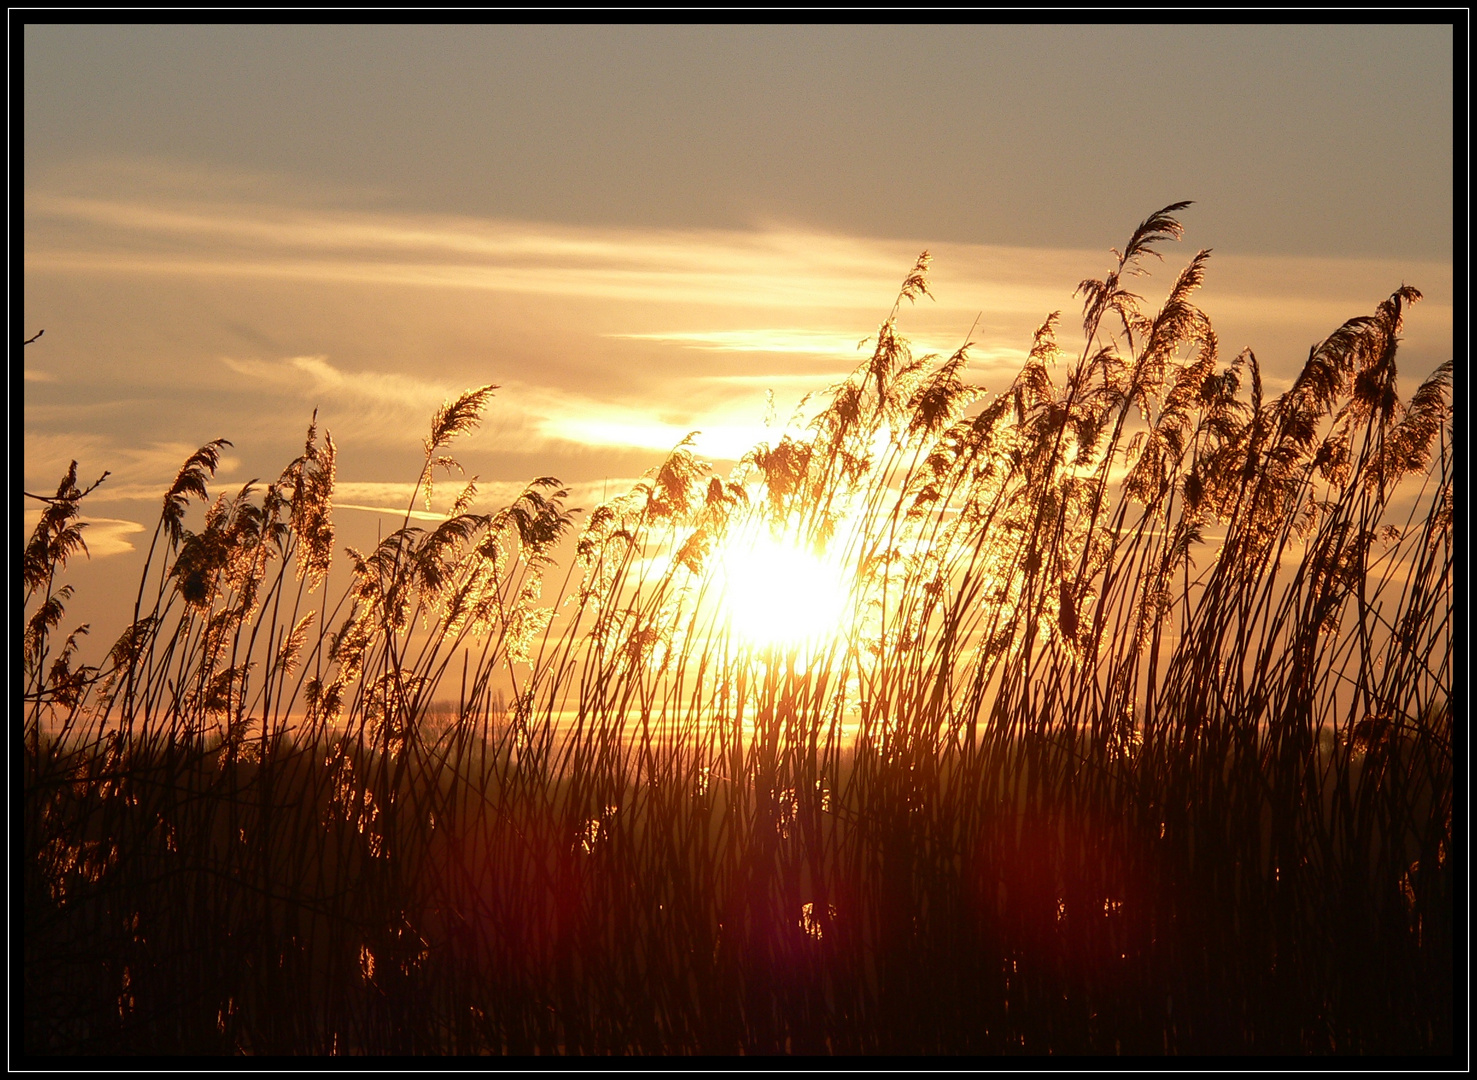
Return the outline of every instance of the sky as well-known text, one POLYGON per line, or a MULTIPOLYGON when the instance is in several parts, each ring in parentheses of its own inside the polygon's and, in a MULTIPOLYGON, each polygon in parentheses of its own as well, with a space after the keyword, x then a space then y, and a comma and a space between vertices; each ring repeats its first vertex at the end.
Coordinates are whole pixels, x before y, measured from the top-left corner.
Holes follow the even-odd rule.
POLYGON ((46 334, 23 352, 24 489, 48 493, 74 457, 83 479, 113 473, 87 504, 92 560, 76 569, 78 616, 119 624, 165 489, 186 456, 210 438, 230 438, 221 486, 274 478, 297 452, 314 409, 339 446, 338 524, 343 542, 365 542, 409 496, 431 412, 468 386, 499 385, 481 429, 454 449, 493 505, 534 476, 558 475, 586 508, 623 489, 690 431, 719 468, 774 432, 805 394, 825 389, 856 365, 919 251, 932 252, 932 296, 903 311, 898 329, 922 352, 947 352, 972 339, 973 378, 991 392, 1006 388, 1042 319, 1057 309, 1070 326, 1077 281, 1103 276, 1136 224, 1162 205, 1190 198, 1185 237, 1141 290, 1154 299, 1200 247, 1214 250, 1201 299, 1228 355, 1254 347, 1274 391, 1291 377, 1312 344, 1408 282, 1427 297, 1408 317, 1400 364, 1412 384, 1452 354, 1454 32, 1451 26, 148 27, 28 25, 23 30, 23 335, 46 334))

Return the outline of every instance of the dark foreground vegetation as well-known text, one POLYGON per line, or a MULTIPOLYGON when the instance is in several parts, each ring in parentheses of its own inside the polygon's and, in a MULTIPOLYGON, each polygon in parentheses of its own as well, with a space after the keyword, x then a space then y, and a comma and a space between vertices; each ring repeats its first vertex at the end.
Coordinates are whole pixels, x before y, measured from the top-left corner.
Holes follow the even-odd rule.
MULTIPOLYGON (((24 550, 22 1032, 27 1053, 367 1054, 734 1053, 1450 1053, 1453 1045, 1451 364, 1402 399, 1395 366, 1400 321, 1419 294, 1406 286, 1314 347, 1289 390, 1266 394, 1255 355, 1224 356, 1192 297, 1207 264, 1196 254, 1154 313, 1126 288, 1157 246, 1180 235, 1176 204, 1141 224, 1105 279, 1083 282, 1083 343, 1060 357, 1053 315, 1012 385, 988 395, 964 382, 966 355, 914 358, 894 327, 901 303, 927 291, 921 258, 864 364, 820 406, 807 430, 756 450, 726 479, 681 447, 631 493, 576 520, 555 480, 538 479, 507 509, 476 514, 474 484, 434 529, 401 528, 368 553, 333 551, 334 444, 310 428, 304 454, 273 483, 208 500, 221 443, 193 455, 167 493, 129 627, 97 666, 80 665, 77 634, 64 638, 64 564, 83 547, 75 463, 24 550), (715 574, 736 531, 759 526, 847 567, 850 594, 835 635, 788 645, 745 640, 726 625, 715 574)), ((417 496, 453 467, 444 450, 487 407, 491 387, 469 392, 433 418, 417 496)))

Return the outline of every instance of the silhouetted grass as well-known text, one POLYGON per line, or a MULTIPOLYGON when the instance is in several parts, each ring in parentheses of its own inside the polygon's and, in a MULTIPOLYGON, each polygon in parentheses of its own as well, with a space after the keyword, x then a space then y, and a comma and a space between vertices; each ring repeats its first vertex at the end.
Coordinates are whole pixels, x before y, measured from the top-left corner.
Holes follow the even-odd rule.
MULTIPOLYGON (((475 484, 436 528, 405 527, 334 564, 334 443, 310 427, 303 454, 273 483, 218 497, 192 532, 188 504, 208 496, 222 442, 191 456, 165 497, 130 625, 99 667, 76 663, 76 634, 57 645, 68 592, 59 572, 83 544, 75 463, 24 550, 24 1048, 30 1053, 1450 1053, 1453 1043, 1451 362, 1402 401, 1394 363, 1409 287, 1317 344, 1288 392, 1267 397, 1254 354, 1222 359, 1208 318, 1191 303, 1208 255, 1196 254, 1153 314, 1125 286, 1160 244, 1181 234, 1176 203, 1142 223, 1105 279, 1084 281, 1083 346, 1064 359, 1051 315, 1012 386, 992 397, 964 382, 968 350, 915 359, 895 328, 902 302, 927 292, 925 255, 910 273, 869 357, 801 431, 755 449, 729 478, 715 477, 684 443, 630 493, 592 511, 577 534, 559 482, 541 477, 509 508, 474 514, 475 484), (826 555, 846 569, 847 607, 833 637, 782 646, 749 642, 727 628, 717 584, 727 542, 756 527, 826 555)), ((414 505, 491 399, 483 386, 433 418, 414 505)))

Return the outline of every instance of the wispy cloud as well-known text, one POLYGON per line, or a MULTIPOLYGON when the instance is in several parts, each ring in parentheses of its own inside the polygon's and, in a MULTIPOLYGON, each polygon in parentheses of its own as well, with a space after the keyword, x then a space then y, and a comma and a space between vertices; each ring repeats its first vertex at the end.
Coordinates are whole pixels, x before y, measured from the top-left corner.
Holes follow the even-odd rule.
POLYGON ((127 537, 144 532, 146 528, 141 524, 127 519, 99 518, 87 519, 88 528, 84 534, 90 554, 95 558, 101 558, 135 551, 135 545, 129 541, 127 537))
POLYGON ((589 417, 557 417, 546 421, 545 432, 554 437, 581 444, 617 448, 635 447, 657 451, 670 451, 691 434, 693 448, 698 454, 720 459, 735 460, 771 435, 762 425, 708 425, 702 428, 691 429, 646 417, 637 417, 627 421, 589 417))
MULTIPOLYGON (((95 560, 136 551, 136 547, 127 537, 145 531, 145 526, 132 520, 90 516, 81 518, 81 523, 85 526, 82 535, 89 556, 95 560)), ((40 519, 40 509, 28 506, 22 516, 22 524, 27 537, 40 519)))
MULTIPOLYGON (((147 191, 119 197, 89 197, 38 190, 26 192, 27 266, 30 270, 155 274, 222 275, 290 280, 474 289, 671 304, 872 311, 887 306, 918 247, 914 244, 844 236, 778 225, 741 231, 586 228, 424 214, 417 215, 316 210, 270 202, 248 202, 147 191)), ((1039 312, 1056 301, 1063 277, 1023 275, 1019 265, 1013 278, 995 281, 990 302, 995 308, 1039 312)))
MULTIPOLYGON (((785 395, 779 409, 846 376, 866 355, 865 337, 884 316, 921 243, 842 236, 774 224, 743 231, 588 228, 438 215, 312 208, 262 182, 128 175, 125 183, 109 186, 94 176, 91 191, 27 190, 25 265, 42 282, 84 273, 117 275, 140 295, 175 295, 153 283, 166 277, 209 292, 219 312, 197 326, 231 345, 176 363, 208 393, 231 391, 231 433, 255 423, 285 443, 289 431, 282 399, 323 408, 319 424, 375 448, 415 443, 436 406, 478 381, 503 384, 482 425, 489 452, 528 455, 617 449, 662 452, 696 429, 700 454, 733 459, 765 437, 763 391, 785 395), (264 331, 246 353, 230 324, 264 331), (295 323, 281 315, 280 297, 296 300, 295 323), (258 402, 249 418, 240 411, 242 394, 258 402), (312 311, 304 312, 305 284, 314 286, 312 311)), ((1300 362, 1308 346, 1350 316, 1367 312, 1404 278, 1435 294, 1410 321, 1406 349, 1423 360, 1451 347, 1450 265, 1355 260, 1271 259, 1216 255, 1202 297, 1228 352, 1254 345, 1270 385, 1300 362)), ((933 297, 903 307, 903 327, 917 354, 953 352, 979 314, 969 377, 995 391, 1018 369, 1033 330, 1050 311, 1061 310, 1065 350, 1079 302, 1073 284, 1109 268, 1107 252, 935 244, 933 297)), ((130 416, 117 391, 110 401, 60 399, 37 366, 27 372, 27 423, 80 432, 95 420, 123 439, 130 416)), ((1149 301, 1172 280, 1176 253, 1168 251, 1166 271, 1145 283, 1149 301)), ((137 375, 120 365, 111 375, 120 389, 137 375)), ((27 469, 30 476, 33 428, 27 427, 27 469)))
POLYGON ((255 387, 267 386, 292 392, 308 398, 332 395, 344 401, 412 409, 429 416, 428 410, 455 396, 463 389, 448 382, 423 379, 397 372, 366 371, 346 372, 333 365, 326 356, 298 356, 275 361, 222 357, 222 363, 255 387))
MULTIPOLYGON (((94 502, 145 500, 159 501, 187 458, 199 448, 181 442, 127 443, 114 436, 83 431, 68 430, 56 432, 26 432, 24 471, 26 489, 41 495, 53 490, 73 460, 78 462, 79 482, 91 483, 106 469, 110 474, 90 498, 94 502)), ((227 485, 241 465, 240 458, 229 451, 221 455, 215 475, 222 485, 227 485)))
POLYGON ((27 196, 27 267, 34 270, 85 270, 135 274, 205 274, 478 289, 676 303, 762 303, 769 306, 875 306, 876 287, 896 286, 898 255, 878 245, 818 234, 597 230, 443 217, 312 212, 264 205, 163 205, 37 193, 27 196))
POLYGON ((363 505, 354 503, 334 502, 333 510, 346 510, 368 512, 391 517, 408 518, 412 520, 439 522, 447 520, 447 514, 415 509, 408 510, 404 507, 363 505))
MULTIPOLYGON (((528 445, 557 449, 560 443, 575 447, 645 450, 664 455, 692 434, 692 446, 699 455, 735 461, 760 441, 773 437, 764 424, 763 399, 722 400, 721 389, 699 404, 690 395, 685 401, 675 395, 648 401, 608 400, 573 391, 563 391, 512 382, 502 389, 507 402, 514 403, 528 445)), ((811 375, 811 388, 825 385, 828 379, 811 375)), ((705 383, 705 377, 695 376, 691 382, 705 383)))
MULTIPOLYGON (((335 488, 333 504, 335 510, 349 510, 403 517, 414 491, 414 485, 401 483, 358 481, 339 481, 335 488)), ((587 509, 629 490, 639 478, 619 476, 564 485, 566 506, 587 509)), ((510 505, 528 488, 525 481, 485 481, 478 479, 475 499, 469 509, 475 513, 488 513, 510 505)), ((447 510, 463 489, 465 482, 452 478, 435 484, 432 509, 426 510, 422 501, 410 512, 413 519, 423 521, 441 521, 447 518, 447 510)))
MULTIPOLYGON (((855 336, 846 332, 792 328, 764 328, 740 330, 685 331, 607 334, 613 338, 655 342, 704 352, 745 354, 749 358, 772 356, 785 358, 814 357, 830 363, 797 371, 753 371, 742 373, 711 373, 691 376, 692 381, 724 385, 743 385, 767 387, 790 384, 813 390, 829 381, 841 380, 869 358, 876 338, 855 336)), ((1017 371, 1027 356, 1027 349, 1005 346, 982 347, 974 343, 967 354, 975 370, 1005 367, 1017 371)), ((949 356, 964 343, 960 340, 946 341, 917 336, 910 341, 913 356, 949 356)))
POLYGON ((727 330, 700 332, 634 333, 612 333, 608 337, 669 343, 693 349, 723 352, 795 354, 815 356, 858 358, 868 340, 843 333, 795 328, 781 329, 727 330))
MULTIPOLYGON (((303 206, 296 191, 263 177, 191 174, 152 163, 114 161, 89 172, 90 191, 62 190, 60 176, 25 192, 27 268, 143 274, 201 274, 480 289, 664 303, 844 311, 884 309, 921 243, 839 235, 774 223, 745 230, 693 230, 578 227, 427 213, 388 213, 303 206)), ((956 292, 941 303, 1038 316, 1067 305, 1075 280, 1107 269, 1106 252, 933 243, 936 269, 956 292)), ((1324 300, 1342 306, 1351 268, 1358 277, 1384 279, 1397 264, 1384 260, 1217 257, 1212 282, 1226 269, 1237 282, 1223 281, 1218 293, 1227 304, 1258 303, 1262 318, 1300 318, 1324 300)), ((755 351, 833 352, 855 343, 851 335, 800 327, 747 333, 767 336, 766 344, 732 340, 733 331, 701 329, 680 336, 694 346, 755 351)), ((1400 262, 1429 278, 1450 264, 1400 262)))

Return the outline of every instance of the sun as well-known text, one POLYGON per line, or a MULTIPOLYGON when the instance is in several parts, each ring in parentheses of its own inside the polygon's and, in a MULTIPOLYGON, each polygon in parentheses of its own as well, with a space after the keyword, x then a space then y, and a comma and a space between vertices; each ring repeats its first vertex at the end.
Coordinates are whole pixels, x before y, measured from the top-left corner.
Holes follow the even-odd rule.
POLYGON ((846 609, 850 591, 846 573, 834 560, 818 556, 805 545, 763 530, 756 536, 739 536, 726 548, 720 561, 723 608, 731 631, 753 645, 791 647, 818 642, 837 633, 846 609))

